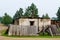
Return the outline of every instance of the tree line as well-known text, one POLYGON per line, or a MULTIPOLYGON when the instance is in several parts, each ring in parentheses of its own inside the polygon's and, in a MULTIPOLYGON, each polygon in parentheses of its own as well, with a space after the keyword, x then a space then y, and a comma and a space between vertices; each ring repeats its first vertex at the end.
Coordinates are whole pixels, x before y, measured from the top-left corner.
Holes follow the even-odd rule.
MULTIPOLYGON (((26 8, 25 12, 23 12, 23 8, 20 8, 20 9, 16 11, 15 16, 14 14, 13 18, 6 13, 5 13, 3 17, 0 17, 0 22, 6 25, 11 24, 13 20, 14 20, 21 17, 39 17, 38 13, 38 9, 34 3, 31 4, 31 5, 26 8)), ((60 8, 59 8, 56 14, 57 16, 58 17, 54 19, 53 17, 52 19, 56 20, 60 20, 60 8)), ((45 16, 43 13, 42 18, 50 18, 48 14, 47 15, 47 12, 45 16)), ((41 14, 41 13, 40 12, 40 14, 41 14)))
POLYGON ((15 19, 21 17, 38 17, 39 16, 38 13, 38 8, 32 3, 30 7, 29 5, 26 9, 24 14, 23 11, 23 9, 21 7, 20 9, 16 11, 15 15, 12 17, 15 19))

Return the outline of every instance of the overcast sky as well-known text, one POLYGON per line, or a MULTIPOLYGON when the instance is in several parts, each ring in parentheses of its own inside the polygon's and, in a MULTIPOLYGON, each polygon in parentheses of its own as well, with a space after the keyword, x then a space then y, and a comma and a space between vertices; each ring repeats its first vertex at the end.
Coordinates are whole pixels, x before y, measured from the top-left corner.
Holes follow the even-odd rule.
POLYGON ((39 16, 43 16, 41 15, 44 14, 49 13, 47 14, 51 17, 56 17, 56 15, 57 11, 60 6, 60 0, 0 0, 0 16, 3 16, 6 11, 10 16, 13 16, 15 13, 19 8, 23 8, 24 10, 33 3, 37 6, 38 10, 39 16))

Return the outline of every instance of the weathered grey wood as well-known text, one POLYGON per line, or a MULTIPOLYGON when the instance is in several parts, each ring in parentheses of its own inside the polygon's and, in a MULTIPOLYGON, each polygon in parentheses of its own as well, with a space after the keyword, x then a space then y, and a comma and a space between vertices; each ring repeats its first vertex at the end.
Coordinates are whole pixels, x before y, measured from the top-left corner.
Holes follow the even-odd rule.
POLYGON ((28 26, 16 25, 10 25, 9 31, 8 35, 20 35, 18 36, 23 35, 37 35, 38 31, 38 27, 34 26, 28 26))
POLYGON ((12 35, 12 27, 14 27, 10 25, 8 35, 12 35))
POLYGON ((19 26, 16 27, 17 30, 16 35, 19 35, 19 26))
POLYGON ((51 28, 49 28, 50 33, 53 38, 53 34, 51 28))

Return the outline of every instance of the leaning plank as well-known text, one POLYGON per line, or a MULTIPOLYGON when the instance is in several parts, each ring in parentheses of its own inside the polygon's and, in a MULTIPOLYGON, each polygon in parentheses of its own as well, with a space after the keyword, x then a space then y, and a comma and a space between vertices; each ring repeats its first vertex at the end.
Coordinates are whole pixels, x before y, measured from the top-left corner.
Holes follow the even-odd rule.
POLYGON ((53 34, 51 28, 49 28, 50 34, 53 38, 53 34))

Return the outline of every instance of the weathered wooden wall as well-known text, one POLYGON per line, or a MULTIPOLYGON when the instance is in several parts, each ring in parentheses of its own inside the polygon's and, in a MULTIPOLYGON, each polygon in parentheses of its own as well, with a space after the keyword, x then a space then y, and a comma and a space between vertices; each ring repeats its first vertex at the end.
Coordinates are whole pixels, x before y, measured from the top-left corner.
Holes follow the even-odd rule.
POLYGON ((22 25, 27 26, 27 25, 31 26, 30 23, 30 21, 34 21, 34 26, 35 26, 39 27, 39 31, 43 30, 42 29, 42 25, 43 26, 51 25, 51 20, 49 19, 34 19, 24 18, 20 18, 19 21, 19 25, 22 25))
POLYGON ((21 35, 19 36, 24 35, 39 35, 37 34, 38 32, 38 27, 34 26, 26 26, 14 25, 10 25, 10 26, 9 30, 8 35, 19 35, 17 36, 21 35))

